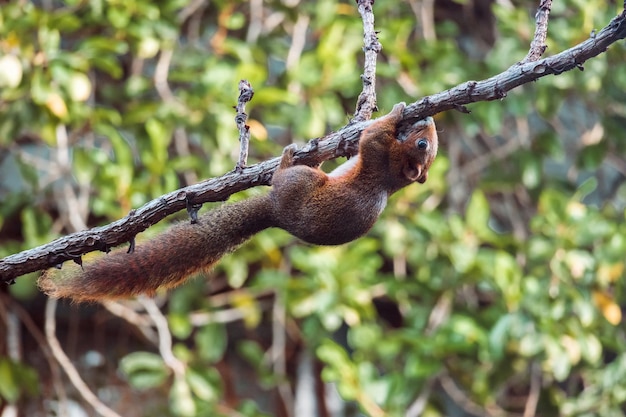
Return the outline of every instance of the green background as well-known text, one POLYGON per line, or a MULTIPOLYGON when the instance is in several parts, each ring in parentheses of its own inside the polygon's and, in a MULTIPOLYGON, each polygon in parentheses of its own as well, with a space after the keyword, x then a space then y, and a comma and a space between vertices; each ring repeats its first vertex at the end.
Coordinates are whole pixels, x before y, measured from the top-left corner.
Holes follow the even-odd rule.
MULTIPOLYGON (((441 150, 425 185, 412 185, 393 196, 381 219, 366 237, 340 247, 305 246, 279 229, 262 232, 203 277, 159 298, 172 332, 175 356, 187 366, 175 378, 154 344, 134 326, 99 307, 63 304, 58 313, 58 337, 92 390, 123 416, 290 415, 289 391, 297 398, 312 397, 320 416, 327 405, 341 403, 344 415, 408 415, 419 408, 425 416, 518 415, 617 416, 626 414, 626 338, 622 316, 624 292, 626 177, 626 52, 623 41, 577 70, 517 88, 504 100, 470 105, 471 115, 449 112, 436 116, 441 150), (309 369, 317 388, 302 394, 302 369, 309 369), (342 400, 324 400, 323 389, 340 394, 342 400)), ((113 1, 16 2, 0 4, 0 258, 39 245, 76 230, 106 224, 164 193, 232 170, 239 152, 234 109, 239 79, 249 79, 256 93, 248 108, 251 131, 250 163, 275 157, 288 142, 303 143, 347 124, 361 89, 362 25, 354 3, 337 1, 113 1)), ((378 105, 383 115, 398 101, 411 102, 466 81, 488 78, 524 58, 533 34, 536 1, 435 1, 434 20, 421 18, 420 7, 429 2, 378 0, 374 7, 382 48, 377 67, 378 105)), ((20 325, 21 359, 8 355, 14 334, 7 323, 21 305, 41 328, 45 297, 36 291, 36 274, 19 278, 0 300, 0 400, 30 415, 57 415, 58 401, 49 384, 52 377, 32 329, 20 325)), ((620 9, 617 1, 555 1, 549 28, 547 55, 567 49, 606 25, 620 9)), ((69 397, 90 414, 92 410, 63 378, 69 397)), ((138 242, 166 228, 169 218, 140 235, 138 242)), ((233 196, 233 200, 268 191, 260 188, 233 196)))

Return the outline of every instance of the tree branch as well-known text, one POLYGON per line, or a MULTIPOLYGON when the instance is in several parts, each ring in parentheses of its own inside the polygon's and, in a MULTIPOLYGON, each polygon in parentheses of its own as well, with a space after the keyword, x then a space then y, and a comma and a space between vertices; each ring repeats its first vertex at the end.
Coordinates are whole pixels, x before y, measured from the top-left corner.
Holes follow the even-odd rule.
POLYGON ((374 0, 357 0, 358 10, 362 18, 364 33, 364 44, 363 49, 365 53, 364 72, 361 76, 363 88, 357 99, 356 110, 352 122, 359 122, 371 119, 372 113, 377 110, 376 87, 376 75, 377 55, 382 50, 382 46, 379 41, 374 26, 374 17, 373 8, 374 0))
POLYGON ((505 71, 490 78, 480 81, 468 81, 446 91, 426 97, 406 107, 403 114, 404 118, 403 125, 409 125, 417 120, 452 109, 467 113, 466 104, 482 101, 491 101, 505 98, 509 91, 519 86, 539 79, 548 75, 557 75, 575 68, 584 70, 583 65, 586 61, 606 51, 610 45, 626 37, 626 11, 622 11, 619 15, 612 19, 610 23, 599 32, 591 35, 588 39, 575 46, 553 56, 530 62, 521 62, 513 65, 505 71))
MULTIPOLYGON (((136 235, 167 216, 187 207, 189 203, 196 204, 213 201, 224 201, 232 194, 258 185, 269 185, 273 173, 279 162, 279 157, 242 169, 240 173, 232 171, 220 177, 206 180, 200 183, 176 190, 133 210, 124 218, 107 225, 65 236, 50 243, 0 259, 0 281, 11 283, 17 276, 59 265, 68 260, 79 261, 82 254, 98 250, 107 251, 113 247, 133 240, 136 235)), ((514 88, 549 75, 557 75, 575 68, 582 69, 586 61, 606 51, 609 46, 626 37, 626 12, 622 11, 606 27, 583 42, 556 55, 530 62, 522 62, 515 64, 502 73, 481 81, 469 81, 443 92, 429 96, 407 106, 403 112, 404 119, 399 128, 401 133, 417 120, 452 109, 464 112, 469 112, 465 105, 476 102, 502 99, 514 88)), ((361 121, 349 124, 322 139, 312 141, 297 152, 295 156, 296 163, 314 165, 339 156, 348 156, 355 153, 361 131, 372 122, 361 121)))
POLYGON ((239 83, 239 93, 238 102, 235 108, 237 113, 235 120, 239 133, 240 151, 239 158, 235 168, 235 171, 239 173, 246 167, 247 163, 249 145, 250 135, 249 127, 246 123, 248 115, 245 112, 245 106, 247 102, 251 101, 254 95, 254 91, 250 83, 246 80, 241 80, 239 83))
POLYGON ((535 34, 528 53, 526 57, 521 62, 523 63, 536 61, 541 57, 547 48, 546 42, 549 17, 553 0, 541 0, 540 5, 535 15, 536 25, 535 34))
POLYGON ((56 335, 56 325, 55 312, 58 301, 50 297, 46 303, 45 316, 45 333, 48 344, 54 357, 65 372, 72 384, 83 398, 86 401, 91 405, 98 414, 104 417, 122 417, 104 404, 92 390, 87 385, 84 381, 73 363, 63 350, 56 335))

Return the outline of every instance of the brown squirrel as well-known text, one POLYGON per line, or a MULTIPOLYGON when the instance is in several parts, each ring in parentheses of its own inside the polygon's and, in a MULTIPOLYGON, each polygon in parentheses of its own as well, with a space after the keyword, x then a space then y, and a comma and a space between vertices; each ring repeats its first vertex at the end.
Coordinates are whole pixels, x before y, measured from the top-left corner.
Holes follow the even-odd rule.
POLYGON ((272 178, 272 189, 268 194, 221 206, 201 216, 196 224, 180 222, 150 241, 139 244, 131 255, 120 249, 85 264, 82 268, 74 264, 67 265, 61 270, 52 269, 44 273, 39 280, 39 287, 52 297, 67 297, 77 301, 92 301, 121 298, 144 293, 154 293, 157 288, 172 288, 182 283, 193 273, 212 266, 226 253, 231 251, 255 234, 269 227, 278 227, 307 242, 320 245, 338 245, 354 240, 368 232, 386 205, 388 196, 415 181, 423 183, 427 180, 429 168, 437 153, 438 139, 433 118, 416 122, 406 136, 399 139, 396 126, 401 121, 405 103, 398 103, 390 113, 374 121, 362 132, 358 155, 347 161, 328 175, 318 168, 294 164, 293 157, 296 148, 294 144, 285 148, 279 166, 272 178))

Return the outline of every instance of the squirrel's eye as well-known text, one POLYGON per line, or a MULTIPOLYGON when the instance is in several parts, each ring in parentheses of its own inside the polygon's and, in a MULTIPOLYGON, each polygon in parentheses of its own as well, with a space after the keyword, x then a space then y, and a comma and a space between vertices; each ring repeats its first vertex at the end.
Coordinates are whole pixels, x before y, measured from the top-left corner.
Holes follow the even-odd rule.
POLYGON ((426 139, 422 138, 423 139, 419 139, 417 143, 417 148, 420 150, 424 150, 428 148, 428 142, 426 139))

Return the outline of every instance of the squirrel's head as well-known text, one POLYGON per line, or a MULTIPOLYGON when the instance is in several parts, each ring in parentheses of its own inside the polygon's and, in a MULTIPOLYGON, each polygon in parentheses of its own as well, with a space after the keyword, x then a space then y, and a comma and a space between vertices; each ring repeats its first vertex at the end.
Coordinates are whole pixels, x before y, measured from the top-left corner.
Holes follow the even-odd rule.
POLYGON ((438 138, 434 121, 431 116, 415 123, 404 133, 398 136, 397 140, 401 143, 403 159, 401 169, 403 174, 408 181, 423 183, 428 179, 428 171, 437 154, 438 146, 438 138))

